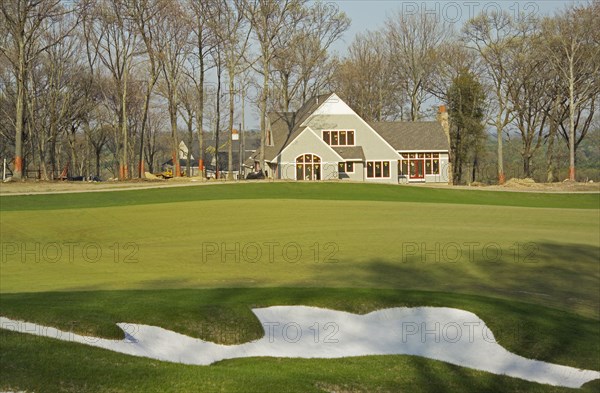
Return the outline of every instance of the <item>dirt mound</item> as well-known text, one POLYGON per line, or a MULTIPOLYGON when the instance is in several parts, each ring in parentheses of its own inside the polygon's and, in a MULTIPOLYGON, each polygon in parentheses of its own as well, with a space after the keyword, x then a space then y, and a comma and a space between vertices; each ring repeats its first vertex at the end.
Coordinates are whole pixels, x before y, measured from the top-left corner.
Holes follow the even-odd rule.
POLYGON ((511 178, 511 179, 507 181, 504 185, 506 187, 518 187, 520 186, 529 187, 536 184, 535 180, 534 180, 530 178, 524 178, 522 179, 518 178, 511 178))

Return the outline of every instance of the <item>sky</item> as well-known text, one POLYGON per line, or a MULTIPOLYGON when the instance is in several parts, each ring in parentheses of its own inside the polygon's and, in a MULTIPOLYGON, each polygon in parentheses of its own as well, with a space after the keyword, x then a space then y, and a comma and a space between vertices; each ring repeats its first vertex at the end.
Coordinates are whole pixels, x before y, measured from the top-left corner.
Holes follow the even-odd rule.
MULTIPOLYGON (((386 19, 399 11, 410 13, 426 12, 434 14, 450 23, 454 24, 455 30, 460 30, 463 24, 471 17, 483 12, 491 12, 499 9, 506 10, 517 15, 522 12, 526 14, 551 15, 573 2, 568 0, 545 0, 541 1, 521 0, 485 0, 481 1, 469 0, 447 1, 415 0, 411 1, 397 0, 320 0, 323 2, 344 12, 351 20, 351 24, 340 40, 333 45, 332 50, 343 56, 357 34, 369 30, 376 30, 383 27, 386 19)), ((252 107, 246 117, 246 124, 249 129, 259 129, 259 118, 257 109, 252 107)))
POLYGON ((412 1, 390 0, 323 0, 328 4, 332 5, 345 12, 352 22, 349 29, 337 44, 335 49, 341 54, 345 53, 347 47, 352 41, 356 34, 369 30, 376 30, 383 26, 385 20, 399 11, 410 13, 426 12, 431 13, 453 24, 457 30, 471 17, 476 15, 483 11, 488 12, 498 9, 506 10, 517 15, 521 12, 528 14, 534 13, 540 15, 551 15, 556 11, 562 10, 570 1, 558 0, 528 1, 520 0, 511 0, 477 1, 473 0, 445 1, 416 0, 412 1))

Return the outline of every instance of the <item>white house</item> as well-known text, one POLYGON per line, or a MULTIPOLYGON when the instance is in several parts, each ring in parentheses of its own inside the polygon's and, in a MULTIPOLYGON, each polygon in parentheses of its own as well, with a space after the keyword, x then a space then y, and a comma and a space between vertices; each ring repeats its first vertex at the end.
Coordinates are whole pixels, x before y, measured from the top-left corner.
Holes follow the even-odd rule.
POLYGON ((387 183, 410 182, 448 182, 449 139, 447 132, 447 113, 440 107, 440 121, 412 122, 366 122, 335 94, 329 94, 312 98, 296 112, 273 112, 269 114, 267 122, 264 164, 260 165, 260 149, 250 159, 256 169, 264 167, 267 176, 276 179, 314 181, 339 179, 346 180, 387 183))

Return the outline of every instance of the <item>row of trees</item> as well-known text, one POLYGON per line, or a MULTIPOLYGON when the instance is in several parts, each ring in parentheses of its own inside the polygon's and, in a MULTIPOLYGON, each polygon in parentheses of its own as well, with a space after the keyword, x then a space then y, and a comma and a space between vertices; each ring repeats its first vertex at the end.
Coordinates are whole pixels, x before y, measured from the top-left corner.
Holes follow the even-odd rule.
MULTIPOLYGON (((188 147, 196 139, 202 156, 207 147, 203 145, 206 128, 214 135, 214 157, 219 160, 219 149, 228 146, 230 176, 232 172, 231 130, 243 117, 246 101, 258 105, 261 113, 261 139, 264 146, 264 117, 269 109, 285 110, 299 105, 329 84, 334 67, 328 50, 349 26, 349 18, 329 4, 299 0, 82 0, 70 2, 58 0, 5 0, 0 6, 0 95, 2 155, 14 154, 14 178, 21 179, 27 167, 39 168, 43 179, 55 178, 66 160, 71 167, 71 172, 83 174, 85 167, 89 167, 89 155, 95 156, 95 173, 99 176, 101 156, 108 149, 111 153, 112 167, 121 179, 143 175, 145 165, 154 166, 156 156, 171 152, 176 166, 181 124, 185 124, 185 136, 188 147), (170 143, 167 147, 159 131, 165 127, 170 128, 170 143), (219 141, 223 129, 227 130, 228 142, 219 141)), ((191 153, 189 148, 188 171, 191 153)))
POLYGON ((335 91, 366 120, 417 120, 433 116, 432 101, 447 103, 451 120, 451 156, 454 182, 464 181, 463 167, 478 168, 488 129, 496 133, 498 182, 504 182, 503 140, 515 137, 520 138, 523 175, 530 176, 532 158, 542 150, 547 158, 547 181, 557 180, 554 155, 560 141, 567 143, 570 153, 570 179, 575 180, 576 151, 594 124, 600 91, 600 1, 570 6, 552 17, 489 11, 469 20, 459 32, 437 15, 395 12, 377 30, 357 35, 343 58, 332 54, 332 46, 350 26, 347 16, 329 3, 286 0, 4 0, 0 6, 0 155, 14 157, 14 178, 21 178, 27 168, 37 168, 45 179, 55 178, 66 162, 77 175, 99 174, 103 165, 121 179, 143 175, 146 164, 152 172, 158 160, 172 155, 176 166, 179 141, 184 138, 188 148, 188 175, 192 151, 211 151, 218 163, 220 149, 228 149, 228 173, 232 175, 232 129, 243 121, 247 102, 260 112, 260 163, 264 155, 266 113, 270 110, 291 111, 319 92, 335 91), (210 131, 214 146, 205 146, 206 130, 210 131))
POLYGON ((455 183, 463 181, 462 167, 467 164, 475 170, 486 138, 485 127, 491 128, 497 135, 498 182, 504 183, 503 140, 512 136, 520 137, 523 174, 531 177, 531 159, 547 143, 547 181, 557 180, 553 156, 558 139, 568 144, 570 151, 570 179, 575 180, 576 150, 589 131, 597 111, 600 92, 600 2, 596 0, 586 5, 572 5, 554 16, 542 17, 532 14, 515 15, 508 12, 483 13, 470 20, 458 32, 436 15, 396 13, 388 18, 381 30, 359 34, 350 46, 348 55, 341 63, 334 81, 334 87, 367 120, 417 120, 431 115, 424 106, 427 102, 438 100, 450 105, 453 175, 455 183))

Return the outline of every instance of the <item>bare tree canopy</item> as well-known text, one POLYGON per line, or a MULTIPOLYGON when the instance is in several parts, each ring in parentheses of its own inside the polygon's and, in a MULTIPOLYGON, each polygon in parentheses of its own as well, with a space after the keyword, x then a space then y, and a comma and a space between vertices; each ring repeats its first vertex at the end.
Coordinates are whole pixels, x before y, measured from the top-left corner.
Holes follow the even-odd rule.
POLYGON ((92 176, 119 179, 143 177, 147 167, 151 172, 172 170, 174 177, 182 174, 179 156, 185 158, 185 175, 216 176, 220 169, 231 180, 244 155, 235 163, 233 129, 245 129, 245 116, 250 112, 259 126, 247 134, 259 151, 258 164, 263 171, 268 111, 292 112, 316 96, 334 91, 367 121, 419 121, 432 118, 439 104, 450 106, 461 85, 480 86, 484 97, 476 106, 482 109, 483 137, 465 155, 460 143, 454 146, 459 180, 466 181, 477 174, 469 169, 487 159, 495 170, 485 181, 504 183, 508 169, 517 166, 522 175, 550 181, 588 178, 593 169, 579 175, 575 170, 581 157, 589 164, 590 135, 597 135, 600 89, 600 0, 568 4, 553 15, 486 10, 464 22, 460 31, 433 12, 404 9, 389 14, 376 29, 347 37, 351 22, 340 4, 305 0, 7 0, 0 2, 0 154, 8 159, 14 180, 33 176, 46 180, 78 176, 92 176), (183 141, 188 149, 184 156, 179 147, 183 141))

